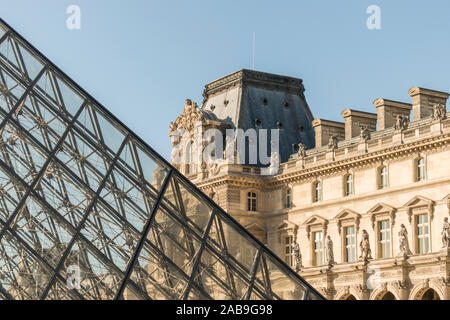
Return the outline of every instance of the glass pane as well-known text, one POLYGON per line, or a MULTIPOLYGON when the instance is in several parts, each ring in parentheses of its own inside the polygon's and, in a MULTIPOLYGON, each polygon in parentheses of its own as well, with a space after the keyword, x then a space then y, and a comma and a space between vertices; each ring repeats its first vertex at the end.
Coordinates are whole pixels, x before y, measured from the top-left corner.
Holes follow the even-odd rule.
POLYGON ((231 269, 215 254, 209 250, 205 249, 202 254, 201 261, 196 273, 195 280, 201 288, 203 288, 213 299, 232 300, 242 299, 247 291, 248 287, 248 280, 244 281, 240 276, 231 269))
POLYGON ((227 221, 216 216, 209 235, 209 240, 214 247, 226 257, 228 256, 228 260, 246 275, 249 274, 254 262, 257 251, 257 245, 250 239, 240 233, 227 221))
POLYGON ((2 286, 15 300, 35 300, 39 299, 47 285, 53 273, 53 271, 45 264, 37 259, 33 254, 23 247, 22 243, 10 233, 6 232, 0 241, 0 267, 3 277, 2 282, 2 286))
POLYGON ((66 283, 73 275, 73 269, 79 270, 80 277, 79 281, 80 287, 77 291, 86 299, 95 300, 110 300, 114 298, 123 277, 106 258, 96 251, 85 241, 77 239, 64 263, 60 273, 66 283))
POLYGON ((59 216, 59 214, 53 212, 39 203, 30 195, 26 200, 25 204, 17 214, 11 227, 17 234, 24 241, 40 256, 49 264, 53 267, 56 268, 68 244, 73 236, 73 229, 67 226, 66 221, 59 216))
POLYGON ((24 80, 28 83, 32 82, 41 70, 43 68, 43 64, 36 55, 33 54, 25 48, 21 42, 12 37, 8 37, 8 39, 4 40, 0 45, 0 60, 4 62, 9 65, 12 71, 20 78, 24 80))
POLYGON ((272 258, 265 254, 263 254, 258 265, 257 277, 256 278, 258 287, 270 297, 274 299, 295 300, 301 300, 305 299, 306 287, 298 280, 289 275, 279 263, 272 258))
POLYGON ((43 101, 54 109, 60 112, 65 116, 74 116, 81 106, 85 98, 75 89, 65 81, 60 78, 53 70, 48 70, 39 80, 33 89, 40 97, 43 101))
MULTIPOLYGON (((146 241, 131 272, 130 280, 140 288, 140 290, 153 299, 164 300, 172 300, 182 298, 182 295, 187 284, 187 276, 162 254, 158 249, 146 241)), ((123 299, 127 299, 126 294, 123 299)))

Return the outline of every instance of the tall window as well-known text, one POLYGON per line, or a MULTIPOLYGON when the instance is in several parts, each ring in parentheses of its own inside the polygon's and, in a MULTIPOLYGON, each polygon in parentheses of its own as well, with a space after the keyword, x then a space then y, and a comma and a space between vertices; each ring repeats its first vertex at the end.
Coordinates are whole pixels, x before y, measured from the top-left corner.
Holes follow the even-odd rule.
POLYGON ((314 191, 313 198, 313 202, 317 202, 321 200, 322 200, 322 185, 320 181, 313 183, 313 193, 314 191))
POLYGON ((417 250, 419 254, 424 254, 429 253, 430 249, 430 232, 429 227, 428 214, 422 214, 416 216, 416 222, 417 246, 417 250))
POLYGON ((425 180, 425 162, 424 158, 418 158, 416 162, 416 166, 417 174, 416 172, 417 177, 417 181, 421 181, 425 180))
POLYGON ((379 188, 382 189, 387 188, 388 184, 388 171, 386 166, 384 166, 379 169, 379 188))
POLYGON ((383 221, 379 221, 378 224, 378 228, 379 236, 378 234, 379 242, 379 257, 382 258, 387 258, 391 257, 391 229, 390 222, 389 220, 385 220, 383 221))
POLYGON ((345 196, 349 196, 353 194, 353 175, 351 174, 349 174, 345 176, 345 196))
POLYGON ((292 206, 292 192, 291 188, 288 188, 286 191, 286 208, 291 208, 292 206))
POLYGON ((284 239, 284 254, 286 265, 287 263, 290 267, 291 266, 293 265, 292 260, 292 250, 293 236, 285 236, 284 239))
POLYGON ((356 243, 355 226, 344 227, 345 241, 345 262, 355 262, 356 260, 356 243))
POLYGON ((316 231, 318 232, 314 232, 314 238, 313 236, 314 241, 313 246, 313 262, 315 266, 319 266, 323 265, 324 259, 323 237, 323 231, 316 231))
POLYGON ((248 192, 248 211, 257 211, 257 197, 255 192, 248 192))

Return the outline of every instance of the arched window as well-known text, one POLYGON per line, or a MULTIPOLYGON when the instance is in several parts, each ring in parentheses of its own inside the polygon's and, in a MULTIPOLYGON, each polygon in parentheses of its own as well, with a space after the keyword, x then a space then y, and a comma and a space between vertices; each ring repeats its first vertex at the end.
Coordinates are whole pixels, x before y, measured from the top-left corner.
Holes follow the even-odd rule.
POLYGON ((317 202, 322 200, 322 183, 319 181, 318 181, 313 184, 313 202, 317 202))
POLYGON ((345 196, 349 196, 353 194, 353 189, 354 191, 353 184, 353 175, 351 174, 349 174, 345 176, 344 194, 345 196))
POLYGON ((286 204, 285 202, 286 208, 291 208, 292 206, 292 192, 291 188, 288 188, 286 191, 286 204))
POLYGON ((257 211, 257 196, 255 192, 248 192, 248 211, 257 211))
POLYGON ((423 158, 418 158, 416 161, 416 181, 421 181, 425 180, 425 159, 423 158))

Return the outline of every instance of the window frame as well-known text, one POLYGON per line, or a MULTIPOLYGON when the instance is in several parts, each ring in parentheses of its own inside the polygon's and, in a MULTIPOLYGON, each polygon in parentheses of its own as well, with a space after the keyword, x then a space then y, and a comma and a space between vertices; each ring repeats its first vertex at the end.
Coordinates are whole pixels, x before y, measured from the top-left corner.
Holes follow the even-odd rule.
POLYGON ((343 226, 342 232, 343 232, 342 238, 343 244, 342 249, 343 247, 343 262, 346 263, 353 263, 357 262, 357 226, 354 224, 350 224, 343 226), (354 229, 353 230, 353 234, 349 235, 353 238, 354 242, 355 243, 349 244, 347 242, 349 236, 346 231, 350 228, 354 229), (350 261, 350 259, 348 253, 348 247, 352 250, 354 255, 354 259, 350 261))
POLYGON ((354 195, 354 177, 353 173, 349 173, 344 176, 344 197, 346 197, 354 195), (350 185, 351 185, 351 189, 349 192, 349 183, 348 179, 351 178, 350 185))
POLYGON ((312 265, 315 267, 319 267, 324 265, 325 263, 325 254, 324 243, 325 233, 323 229, 318 229, 313 231, 312 232, 311 240, 312 258, 312 265), (321 239, 320 237, 317 241, 316 238, 316 234, 321 234, 321 239), (315 248, 317 243, 320 245, 319 249, 315 248), (320 257, 320 262, 319 260, 320 257))
POLYGON ((425 181, 427 177, 426 170, 426 161, 425 157, 421 156, 419 157, 417 157, 414 161, 415 181, 416 182, 420 182, 425 181), (420 163, 421 161, 422 163, 422 164, 420 163))
POLYGON ((258 196, 256 191, 248 191, 247 194, 247 211, 250 212, 257 212, 258 204, 257 202, 258 196))
POLYGON ((323 197, 323 184, 321 180, 317 180, 313 182, 312 187, 312 202, 315 203, 322 201, 323 197))
POLYGON ((290 234, 285 234, 283 237, 283 260, 288 266, 292 267, 293 265, 292 247, 294 238, 294 235, 290 234), (285 240, 289 239, 289 243, 285 240))
POLYGON ((289 209, 292 208, 292 189, 293 188, 289 187, 285 190, 285 208, 289 209))
POLYGON ((431 223, 429 214, 425 212, 422 213, 414 215, 414 240, 415 250, 416 254, 428 254, 432 252, 431 241, 431 223), (421 217, 426 217, 427 220, 425 225, 426 225, 428 229, 428 233, 426 235, 428 250, 427 252, 420 252, 420 240, 423 235, 419 234, 419 227, 420 225, 424 226, 424 223, 419 224, 419 218, 421 217))
POLYGON ((376 255, 378 259, 388 259, 393 257, 392 234, 392 224, 393 226, 392 220, 386 217, 377 220, 376 223, 376 228, 377 250, 376 255), (384 242, 389 244, 388 256, 383 256, 383 246, 384 242), (382 236, 384 230, 384 233, 388 233, 388 238, 387 236, 386 240, 382 240, 382 236), (384 223, 388 223, 388 227, 386 229, 382 229, 382 224, 384 223))
POLYGON ((381 165, 377 170, 377 178, 378 182, 377 189, 381 189, 379 190, 385 189, 389 187, 389 171, 387 166, 385 165, 381 165))

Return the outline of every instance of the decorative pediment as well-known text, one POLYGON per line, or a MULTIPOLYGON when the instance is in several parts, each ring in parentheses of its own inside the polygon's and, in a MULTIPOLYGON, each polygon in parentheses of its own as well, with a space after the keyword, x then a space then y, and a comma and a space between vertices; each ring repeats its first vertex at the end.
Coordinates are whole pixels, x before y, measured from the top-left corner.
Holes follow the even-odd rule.
POLYGON ((194 128, 196 122, 202 122, 205 120, 204 115, 197 107, 197 103, 193 102, 189 99, 187 99, 186 102, 183 113, 178 117, 174 123, 170 121, 169 136, 176 130, 184 129, 193 134, 194 128))
POLYGON ((295 237, 297 236, 298 226, 298 225, 288 220, 284 220, 276 229, 277 230, 279 243, 281 243, 281 238, 282 234, 291 233, 295 237))
POLYGON ((391 226, 393 226, 395 222, 395 216, 397 209, 391 206, 384 203, 378 203, 367 212, 369 216, 372 223, 372 228, 375 228, 376 217, 381 215, 385 215, 390 218, 391 226))
POLYGON ((402 207, 406 208, 408 214, 408 218, 410 223, 412 222, 412 214, 417 213, 425 211, 430 215, 430 220, 432 220, 434 216, 434 206, 435 202, 432 200, 422 196, 416 196, 409 201, 402 207))
POLYGON ((342 224, 346 222, 350 221, 354 223, 357 231, 359 230, 359 226, 361 215, 349 209, 344 209, 339 213, 338 213, 334 219, 337 221, 338 231, 340 234, 341 232, 342 224))
POLYGON ((328 220, 324 218, 317 215, 312 215, 312 216, 305 220, 303 224, 305 226, 307 233, 308 239, 310 239, 311 229, 311 227, 318 226, 320 226, 324 233, 324 237, 325 236, 327 228, 328 222, 328 220))
POLYGON ((245 229, 251 232, 266 232, 266 230, 258 224, 256 223, 250 223, 249 225, 245 226, 245 229))

